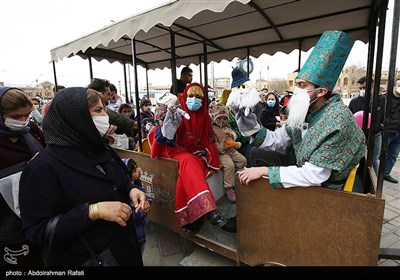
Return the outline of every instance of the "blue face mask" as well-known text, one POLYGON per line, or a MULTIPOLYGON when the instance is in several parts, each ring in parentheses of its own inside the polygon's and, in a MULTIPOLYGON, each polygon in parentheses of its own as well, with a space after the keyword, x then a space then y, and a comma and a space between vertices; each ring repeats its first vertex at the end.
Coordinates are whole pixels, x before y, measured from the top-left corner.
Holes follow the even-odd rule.
POLYGON ((267 105, 270 107, 274 107, 276 102, 275 100, 267 100, 267 105))
POLYGON ((189 110, 194 111, 196 111, 200 109, 202 105, 202 100, 198 98, 194 97, 188 97, 186 101, 186 104, 189 110))

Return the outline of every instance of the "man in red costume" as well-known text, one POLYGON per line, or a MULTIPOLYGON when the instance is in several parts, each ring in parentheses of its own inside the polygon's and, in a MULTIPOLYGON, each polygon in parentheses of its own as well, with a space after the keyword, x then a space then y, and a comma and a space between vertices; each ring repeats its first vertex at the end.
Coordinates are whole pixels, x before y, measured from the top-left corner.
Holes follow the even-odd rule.
POLYGON ((206 217, 213 226, 219 227, 228 232, 236 232, 236 226, 233 219, 225 219, 217 209, 215 199, 206 181, 207 176, 211 170, 219 170, 219 165, 218 154, 212 130, 211 121, 207 108, 207 97, 205 94, 203 86, 197 83, 193 83, 186 86, 181 101, 181 109, 170 105, 162 126, 155 126, 149 133, 149 141, 151 148, 151 158, 162 157, 174 159, 179 162, 178 179, 176 184, 175 205, 175 211, 180 226, 186 231, 195 233, 199 230, 206 217))

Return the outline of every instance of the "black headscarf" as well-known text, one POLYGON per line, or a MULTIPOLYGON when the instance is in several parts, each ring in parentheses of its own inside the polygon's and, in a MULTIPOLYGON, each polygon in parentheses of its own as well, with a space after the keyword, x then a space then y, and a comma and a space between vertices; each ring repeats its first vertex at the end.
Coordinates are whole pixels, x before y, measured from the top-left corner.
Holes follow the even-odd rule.
POLYGON ((109 147, 96 128, 89 111, 86 89, 82 87, 72 87, 60 90, 54 98, 43 122, 43 127, 46 143, 58 146, 69 147, 91 154, 100 154, 106 151, 109 147))
POLYGON ((4 86, 0 87, 0 136, 7 137, 18 137, 22 136, 24 140, 27 145, 30 152, 33 155, 43 150, 43 148, 39 142, 29 133, 30 129, 29 125, 28 125, 21 130, 17 131, 12 131, 4 124, 3 109, 1 105, 1 101, 4 95, 8 90, 15 89, 22 91, 23 90, 13 87, 4 86))
POLYGON ((265 100, 266 105, 265 106, 262 110, 260 120, 263 126, 269 130, 273 131, 277 128, 276 123, 278 121, 275 116, 279 116, 279 111, 280 107, 279 100, 277 96, 274 92, 269 92, 266 96, 265 98, 266 102, 265 100), (275 98, 275 104, 272 108, 267 105, 267 100, 270 95, 273 95, 275 98))

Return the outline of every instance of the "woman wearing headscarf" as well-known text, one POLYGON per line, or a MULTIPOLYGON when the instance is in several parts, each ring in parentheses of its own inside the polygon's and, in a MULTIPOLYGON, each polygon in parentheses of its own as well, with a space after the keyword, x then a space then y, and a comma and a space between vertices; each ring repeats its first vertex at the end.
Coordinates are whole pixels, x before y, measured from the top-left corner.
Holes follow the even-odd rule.
MULTIPOLYGON (((32 121, 30 121, 30 114, 33 109, 33 103, 27 94, 20 89, 3 86, 0 91, 0 170, 5 171, 20 163, 28 161, 37 153, 42 151, 45 145, 43 131, 32 121)), ((33 245, 27 241, 21 232, 21 220, 9 205, 1 194, 0 197, 0 250, 5 253, 0 261, 0 266, 31 265, 42 265, 40 247, 33 245)), ((2 184, 2 192, 6 186, 2 184)))
POLYGON ((45 259, 46 265, 59 266, 78 266, 83 264, 90 258, 90 252, 84 243, 84 239, 96 255, 109 249, 120 266, 139 266, 143 265, 131 214, 132 214, 131 201, 136 212, 143 208, 146 200, 143 192, 133 187, 130 183, 126 166, 118 156, 110 147, 104 137, 109 126, 108 116, 98 93, 91 89, 77 87, 60 90, 53 100, 43 124, 43 128, 47 144, 46 149, 29 163, 23 172, 20 184, 20 202, 23 232, 28 239, 37 244, 46 245, 46 229, 48 222, 55 217, 59 217, 54 232, 52 245, 45 259))
POLYGON ((150 130, 149 137, 152 158, 161 157, 176 159, 179 163, 178 178, 176 185, 175 202, 175 212, 180 226, 185 230, 189 232, 197 232, 200 228, 206 216, 213 226, 220 227, 224 230, 232 232, 236 232, 236 228, 231 227, 231 223, 226 220, 218 210, 214 197, 206 181, 207 176, 215 170, 219 170, 218 152, 215 143, 215 136, 212 130, 211 119, 207 109, 207 96, 205 95, 203 86, 197 83, 193 83, 186 86, 180 101, 182 110, 173 111, 170 107, 162 126, 155 126, 150 130), (186 111, 186 117, 180 117, 186 111))
POLYGON ((265 99, 266 101, 266 106, 262 109, 261 116, 261 122, 264 127, 271 131, 273 131, 278 127, 280 127, 280 123, 277 118, 278 116, 279 118, 279 111, 281 107, 278 97, 274 92, 270 92, 266 95, 265 99))

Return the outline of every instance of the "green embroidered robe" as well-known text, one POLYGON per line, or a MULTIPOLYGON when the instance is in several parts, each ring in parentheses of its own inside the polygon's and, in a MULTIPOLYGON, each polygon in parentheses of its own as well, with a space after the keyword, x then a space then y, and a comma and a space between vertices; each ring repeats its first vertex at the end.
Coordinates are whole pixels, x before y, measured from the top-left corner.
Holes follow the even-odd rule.
MULTIPOLYGON (((324 103, 320 108, 312 113, 309 117, 308 130, 302 139, 300 128, 292 128, 286 127, 286 132, 293 141, 297 162, 297 166, 301 167, 307 162, 319 167, 327 168, 332 170, 331 175, 327 181, 322 184, 322 187, 326 187, 331 189, 342 190, 346 179, 351 169, 357 165, 366 152, 365 138, 364 134, 357 124, 353 115, 346 105, 342 101, 339 96, 335 95, 324 103)), ((274 188, 284 188, 280 182, 279 167, 269 167, 269 174, 270 182, 274 188)))

